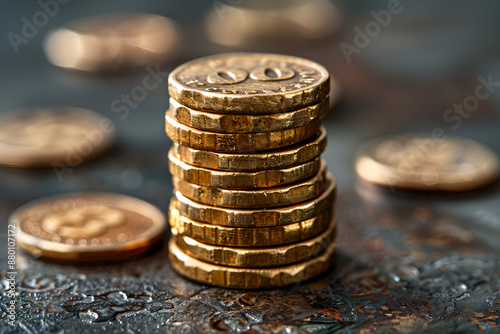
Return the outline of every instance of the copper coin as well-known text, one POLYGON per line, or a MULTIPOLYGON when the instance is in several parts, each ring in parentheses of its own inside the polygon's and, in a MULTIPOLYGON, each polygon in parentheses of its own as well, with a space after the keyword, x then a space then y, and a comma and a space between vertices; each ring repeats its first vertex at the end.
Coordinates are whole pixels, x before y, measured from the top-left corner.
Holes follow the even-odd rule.
POLYGON ((161 241, 166 225, 165 217, 156 207, 136 198, 110 193, 90 193, 75 193, 44 198, 26 204, 16 210, 9 218, 10 223, 17 225, 17 239, 19 247, 37 257, 57 260, 76 261, 111 260, 120 259, 145 252, 161 241))

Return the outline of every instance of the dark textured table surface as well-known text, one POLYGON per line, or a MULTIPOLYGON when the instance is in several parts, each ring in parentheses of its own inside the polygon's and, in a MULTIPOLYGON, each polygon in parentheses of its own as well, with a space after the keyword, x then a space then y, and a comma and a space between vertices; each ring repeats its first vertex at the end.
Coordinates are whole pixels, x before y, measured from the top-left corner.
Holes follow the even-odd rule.
MULTIPOLYGON (((320 278, 284 289, 257 291, 228 290, 196 284, 180 277, 170 268, 166 247, 144 257, 122 263, 102 263, 84 266, 55 264, 34 259, 18 252, 16 258, 16 326, 9 326, 7 317, 8 283, 3 275, 0 282, 0 331, 10 333, 74 333, 215 332, 318 333, 401 333, 432 332, 439 333, 500 332, 500 187, 498 183, 480 190, 456 194, 398 191, 373 186, 356 181, 351 162, 357 147, 371 136, 408 131, 430 131, 441 127, 447 134, 462 135, 484 143, 500 155, 500 119, 497 112, 500 101, 500 92, 495 92, 455 129, 442 117, 447 109, 475 93, 479 76, 500 80, 498 3, 401 1, 405 9, 348 63, 339 48, 341 42, 353 43, 353 27, 362 27, 371 20, 370 11, 386 8, 386 1, 358 1, 341 2, 346 26, 334 39, 318 44, 278 51, 313 59, 325 65, 344 87, 344 100, 324 119, 329 137, 325 158, 339 185, 336 213, 339 227, 337 265, 320 278)), ((204 37, 201 22, 204 12, 215 5, 210 1, 73 1, 68 4, 15 53, 6 37, 9 32, 19 33, 25 17, 30 17, 41 9, 34 0, 5 5, 1 12, 1 84, 0 113, 18 107, 65 105, 87 108, 107 115, 117 125, 118 139, 112 151, 104 157, 68 171, 60 180, 52 170, 30 170, 0 169, 0 272, 7 272, 7 217, 19 204, 47 195, 80 190, 104 190, 133 195, 154 203, 166 212, 172 190, 165 154, 171 143, 164 133, 163 116, 168 104, 166 80, 124 118, 112 111, 111 103, 140 83, 147 73, 145 69, 133 73, 103 77, 67 72, 49 66, 41 51, 41 40, 48 30, 76 18, 109 11, 141 11, 161 14, 178 20, 184 28, 186 47, 182 58, 160 67, 166 73, 184 61, 206 55, 231 50, 210 44, 204 37)))

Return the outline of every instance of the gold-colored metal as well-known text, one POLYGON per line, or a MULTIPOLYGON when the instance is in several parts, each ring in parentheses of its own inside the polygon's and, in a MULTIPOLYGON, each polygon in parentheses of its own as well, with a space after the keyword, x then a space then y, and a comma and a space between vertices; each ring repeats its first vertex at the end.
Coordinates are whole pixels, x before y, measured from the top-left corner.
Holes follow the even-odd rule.
POLYGON ((359 150, 355 164, 355 168, 358 175, 367 181, 391 187, 427 190, 461 191, 479 188, 497 179, 499 174, 499 164, 498 159, 494 153, 482 145, 469 139, 454 136, 438 137, 427 134, 406 134, 390 137, 378 138, 367 143, 359 150))
POLYGON ((309 179, 294 184, 276 187, 248 190, 223 189, 196 185, 181 180, 174 176, 173 179, 174 188, 190 199, 210 205, 233 208, 265 208, 291 205, 317 197, 323 192, 326 181, 326 167, 323 163, 317 175, 309 179))
POLYGON ((328 173, 326 179, 325 190, 319 197, 299 204, 276 208, 257 209, 247 210, 237 208, 233 209, 207 205, 195 202, 182 195, 179 191, 175 191, 174 197, 172 199, 172 206, 176 208, 181 214, 194 220, 207 223, 221 226, 236 227, 269 227, 282 225, 287 225, 310 219, 328 210, 334 210, 334 203, 336 192, 336 182, 332 175, 328 173))
POLYGON ((281 267, 271 268, 239 268, 216 265, 201 261, 189 256, 180 250, 177 245, 176 239, 172 238, 169 243, 169 255, 172 267, 180 274, 188 278, 198 282, 227 288, 248 289, 255 289, 279 287, 301 282, 312 278, 326 271, 333 264, 335 257, 335 243, 330 244, 324 253, 308 261, 281 267))
POLYGON ((0 165, 31 168, 40 167, 69 168, 94 158, 108 150, 111 146, 113 141, 115 128, 112 122, 107 118, 88 110, 70 107, 48 109, 43 108, 23 110, 17 110, 2 114, 0 118, 0 165))
POLYGON ((168 111, 166 114, 166 133, 175 143, 197 149, 210 151, 227 152, 255 152, 275 149, 296 144, 313 136, 318 132, 321 125, 319 120, 301 127, 272 132, 236 134, 208 132, 195 129, 179 123, 172 118, 168 111))
POLYGON ((327 229, 317 236, 307 240, 292 244, 273 247, 254 247, 248 248, 220 246, 215 246, 201 242, 187 236, 181 235, 176 236, 177 245, 184 253, 201 261, 232 267, 245 267, 250 268, 261 267, 274 267, 287 265, 303 261, 307 259, 321 254, 335 240, 336 226, 334 218, 327 229))
POLYGON ((169 168, 172 175, 183 181, 203 186, 227 189, 237 189, 260 188, 279 186, 296 182, 312 177, 318 173, 320 166, 320 158, 317 158, 304 164, 284 169, 267 170, 251 172, 220 171, 192 166, 185 163, 176 158, 171 150, 168 155, 169 159, 169 168))
POLYGON ((157 15, 137 13, 115 13, 91 17, 73 22, 66 26, 49 32, 44 42, 44 50, 49 61, 57 66, 69 69, 93 72, 113 72, 124 68, 141 67, 160 64, 177 56, 182 44, 177 24, 165 17, 157 15))
POLYGON ((330 93, 330 77, 327 70, 322 66, 312 61, 292 56, 262 53, 228 53, 194 60, 184 64, 174 70, 169 77, 169 90, 170 96, 181 104, 193 109, 223 113, 238 114, 271 114, 298 109, 319 103, 330 93), (290 77, 290 70, 294 75, 290 77))
POLYGON ((37 257, 67 261, 87 261, 120 259, 145 252, 161 241, 166 225, 165 217, 156 207, 141 200, 126 196, 108 193, 73 193, 64 195, 49 197, 31 202, 17 209, 9 218, 9 222, 17 227, 17 240, 19 247, 37 257))
POLYGON ((241 171, 257 171, 262 170, 287 168, 298 165, 303 164, 320 156, 325 150, 327 141, 326 131, 322 126, 319 133, 311 138, 299 144, 289 147, 275 150, 264 153, 254 153, 250 154, 213 152, 195 149, 174 143, 171 150, 172 154, 180 160, 191 165, 203 168, 218 170, 241 171))
POLYGON ((326 211, 319 215, 308 220, 282 226, 264 227, 251 228, 245 227, 228 227, 220 226, 198 222, 181 215, 177 209, 171 205, 169 213, 169 220, 172 230, 172 235, 184 235, 204 243, 225 246, 245 247, 258 246, 256 247, 282 245, 297 242, 311 238, 319 234, 327 228, 332 216, 331 211, 326 211))
POLYGON ((271 114, 261 115, 229 114, 219 114, 212 112, 202 111, 189 108, 170 98, 170 106, 168 111, 171 117, 180 123, 200 130, 212 132, 227 133, 251 133, 274 132, 288 129, 301 127, 323 118, 327 113, 329 109, 329 97, 327 96, 324 100, 317 104, 305 107, 294 111, 271 114))

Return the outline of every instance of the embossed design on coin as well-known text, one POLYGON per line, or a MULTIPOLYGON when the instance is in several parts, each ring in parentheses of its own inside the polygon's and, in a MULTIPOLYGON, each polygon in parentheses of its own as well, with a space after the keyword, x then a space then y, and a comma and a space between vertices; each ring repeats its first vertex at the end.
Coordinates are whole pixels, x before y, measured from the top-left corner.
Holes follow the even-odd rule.
POLYGON ((169 92, 171 97, 186 106, 200 110, 210 110, 225 113, 260 114, 274 113, 296 109, 318 103, 328 95, 330 88, 330 78, 326 69, 315 62, 297 57, 262 53, 231 53, 202 58, 189 62, 175 69, 169 76, 169 92))
POLYGON ((21 248, 38 257, 60 260, 82 260, 86 261, 118 259, 145 252, 160 241, 166 225, 165 218, 157 208, 141 200, 126 196, 108 193, 75 193, 36 200, 21 207, 14 212, 9 219, 11 223, 16 225, 18 230, 18 242, 21 248))
POLYGON ((375 139, 365 144, 358 152, 355 165, 356 171, 361 178, 371 182, 392 187, 431 190, 457 191, 473 189, 486 185, 496 179, 499 173, 499 162, 494 153, 482 145, 469 139, 453 136, 435 138, 429 134, 407 134, 375 139))

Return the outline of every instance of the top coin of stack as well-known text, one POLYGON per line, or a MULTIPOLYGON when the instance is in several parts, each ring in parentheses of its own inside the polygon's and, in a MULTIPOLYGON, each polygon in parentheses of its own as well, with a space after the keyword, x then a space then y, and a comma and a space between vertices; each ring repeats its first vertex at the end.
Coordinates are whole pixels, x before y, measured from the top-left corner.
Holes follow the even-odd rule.
POLYGON ((170 208, 170 222, 174 236, 170 243, 170 256, 173 267, 184 276, 199 282, 233 288, 260 288, 281 286, 306 280, 326 270, 333 259, 334 250, 335 222, 333 218, 333 204, 335 193, 335 180, 319 157, 326 147, 326 132, 320 125, 329 108, 330 76, 324 67, 312 61, 290 56, 254 53, 232 53, 203 58, 189 62, 175 69, 169 76, 170 107, 166 113, 166 132, 175 143, 169 153, 169 165, 175 189, 170 208))

